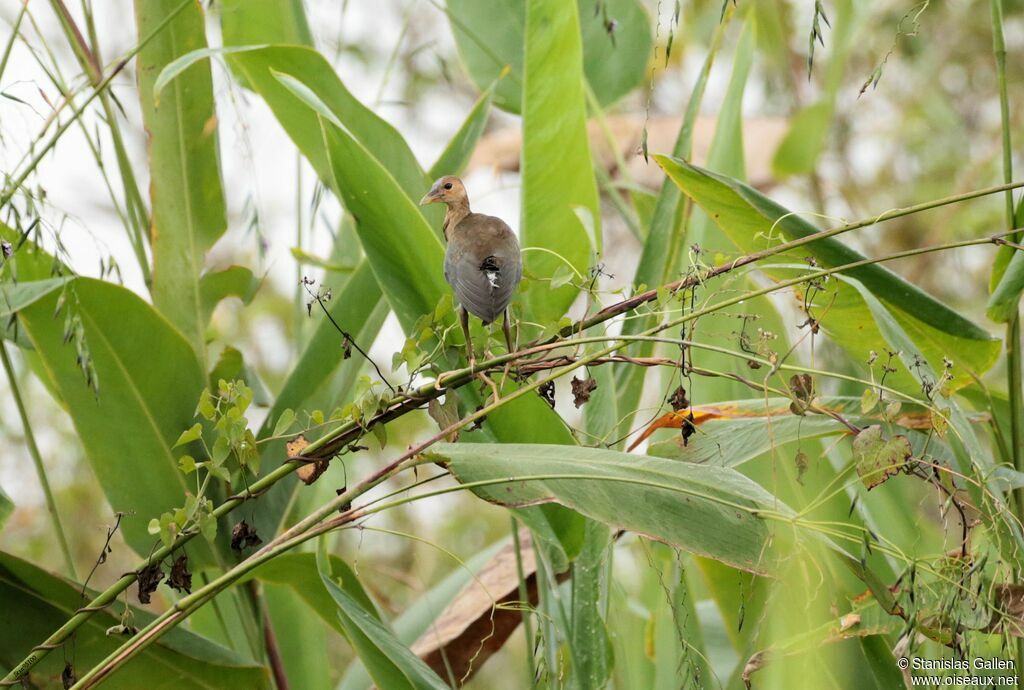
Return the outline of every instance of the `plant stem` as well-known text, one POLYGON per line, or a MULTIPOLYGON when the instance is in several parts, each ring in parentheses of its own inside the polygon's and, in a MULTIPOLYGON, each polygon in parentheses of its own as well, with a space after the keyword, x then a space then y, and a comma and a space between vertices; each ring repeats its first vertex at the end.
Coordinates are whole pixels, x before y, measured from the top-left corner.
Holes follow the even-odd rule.
POLYGON ((0 194, 0 209, 7 204, 62 136, 81 115, 89 104, 103 93, 113 80, 143 48, 187 7, 195 0, 184 0, 173 10, 145 37, 116 63, 110 73, 99 82, 71 118, 61 124, 47 142, 38 148, 34 147, 35 153, 24 169, 10 183, 0 194))
MULTIPOLYGON (((93 687, 208 601, 246 574, 264 563, 306 541, 362 517, 362 509, 347 508, 340 516, 327 520, 335 512, 350 505, 352 501, 399 473, 430 461, 421 455, 431 446, 504 405, 626 346, 629 341, 619 341, 613 337, 617 342, 588 354, 553 372, 550 376, 532 381, 502 398, 477 410, 409 449, 390 463, 320 507, 242 562, 202 588, 185 597, 87 673, 73 686, 73 690, 82 690, 93 687)), ((882 261, 902 258, 937 250, 932 247, 909 250, 878 259, 867 259, 842 266, 812 272, 802 277, 781 282, 749 294, 744 294, 704 309, 686 314, 648 330, 644 335, 652 335, 673 328, 711 312, 741 301, 823 276, 882 261)), ((991 241, 987 240, 967 240, 954 244, 961 246, 991 241)), ((498 357, 485 366, 497 366, 498 357)), ((514 357, 523 353, 515 353, 504 358, 514 357)))
MULTIPOLYGON (((577 338, 565 344, 557 336, 547 342, 485 361, 472 368, 455 370, 441 374, 437 382, 428 383, 412 392, 398 396, 387 403, 385 410, 361 426, 348 422, 311 443, 304 451, 304 456, 286 462, 216 508, 212 514, 218 519, 249 499, 255 498, 292 472, 304 462, 333 457, 373 426, 386 423, 420 407, 428 401, 475 380, 475 374, 530 355, 576 344, 577 338)), ((57 647, 88 619, 96 608, 106 606, 137 579, 135 571, 123 576, 72 617, 0 680, 0 687, 13 685, 53 649, 57 647)), ((865 265, 918 254, 992 242, 1012 233, 1009 231, 995 236, 911 250, 880 259, 867 259, 848 265, 809 273, 800 278, 782 282, 751 294, 745 294, 660 327, 658 331, 740 301, 822 276, 865 265)), ((657 290, 651 290, 610 306, 591 317, 563 330, 563 335, 577 333, 657 298, 657 290)), ((780 245, 756 254, 757 258, 764 258, 820 238, 870 225, 876 221, 872 219, 780 245)), ((909 208, 922 210, 1023 186, 1023 181, 925 203, 909 208)), ((194 531, 180 535, 170 546, 162 546, 135 567, 136 572, 162 559, 190 541, 198 533, 194 531)), ((720 275, 752 262, 743 257, 712 269, 712 275, 720 275)), ((578 361, 583 365, 623 346, 629 340, 622 340, 623 344, 578 361)), ((883 219, 914 212, 903 208, 878 217, 883 219)), ((687 281, 679 281, 664 287, 673 290, 684 288, 687 281)), ((711 276, 687 279, 694 284, 711 276)))
POLYGON ((6 349, 6 344, 0 342, 0 356, 22 424, 25 440, 43 491, 55 534, 63 556, 67 573, 72 580, 77 580, 76 570, 67 538, 62 525, 57 507, 27 413, 12 364, 6 349))
POLYGON ((529 615, 530 601, 522 557, 522 545, 519 533, 518 521, 514 515, 510 515, 511 527, 518 580, 518 590, 522 608, 522 622, 526 647, 526 652, 528 676, 528 686, 532 686, 536 680, 535 649, 532 627, 529 615))
POLYGON ((105 88, 101 88, 103 77, 100 62, 98 41, 93 26, 89 26, 92 45, 91 49, 62 0, 51 0, 51 5, 59 20, 67 40, 87 77, 91 86, 97 91, 105 120, 109 129, 122 180, 127 212, 125 222, 131 244, 146 284, 151 284, 149 264, 145 251, 145 227, 148 223, 138 185, 124 143, 110 97, 105 88))
MULTIPOLYGON (((1011 441, 1010 453, 1014 469, 1019 472, 1024 470, 1024 425, 1022 421, 1022 389, 1020 315, 1018 303, 1006 325, 1005 343, 1007 362, 1007 384, 1010 413, 1011 441)), ((993 46, 1000 103, 1003 182, 1012 181, 1012 148, 1010 128, 1010 114, 1006 70, 1006 49, 1003 31, 1003 13, 1002 0, 990 0, 993 46)), ((1024 488, 1019 487, 1014 490, 1014 508, 1016 519, 1024 525, 1024 488)), ((1024 638, 1017 637, 1017 684, 1024 683, 1024 638)), ((1005 194, 1005 206, 1006 228, 1014 228, 1015 218, 1012 190, 1007 190, 1005 194)), ((1022 569, 1018 564, 1018 579, 1022 569)), ((1012 240, 1016 242, 1018 237, 1012 236, 1012 240)))

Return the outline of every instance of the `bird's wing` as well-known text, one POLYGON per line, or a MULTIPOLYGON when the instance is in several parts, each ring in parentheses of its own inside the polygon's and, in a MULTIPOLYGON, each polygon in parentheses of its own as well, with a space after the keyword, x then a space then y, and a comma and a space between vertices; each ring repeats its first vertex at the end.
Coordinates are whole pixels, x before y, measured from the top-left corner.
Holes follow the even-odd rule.
POLYGON ((499 317, 511 301, 521 278, 522 269, 518 243, 515 236, 504 222, 497 218, 473 214, 459 224, 446 253, 445 266, 445 277, 452 287, 460 304, 487 324, 499 317))

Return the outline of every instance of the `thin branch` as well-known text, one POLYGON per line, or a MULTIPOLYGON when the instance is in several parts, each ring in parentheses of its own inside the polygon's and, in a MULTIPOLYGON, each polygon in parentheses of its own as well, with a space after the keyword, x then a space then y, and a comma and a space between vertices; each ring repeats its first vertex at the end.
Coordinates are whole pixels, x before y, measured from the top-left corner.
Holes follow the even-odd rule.
MULTIPOLYGON (((505 397, 479 409, 409 449, 394 460, 354 486, 348 488, 274 539, 247 559, 207 585, 184 598, 92 669, 75 684, 72 690, 84 690, 95 686, 129 660, 153 643, 166 632, 180 623, 201 606, 256 567, 308 540, 362 516, 362 510, 350 508, 352 501, 397 474, 429 461, 421 455, 428 448, 506 404, 628 345, 628 340, 618 342, 582 357, 546 377, 527 384, 505 397), (338 510, 343 510, 342 515, 331 518, 338 510)), ((937 246, 910 250, 878 259, 867 259, 842 266, 813 272, 801 278, 782 282, 753 294, 763 294, 852 268, 938 250, 937 246)), ((750 297, 745 295, 704 310, 691 313, 652 328, 646 334, 653 335, 695 319, 709 311, 750 297)), ((315 457, 330 447, 330 442, 312 450, 312 444, 303 451, 307 457, 315 457)), ((991 243, 992 237, 950 244, 958 246, 991 243)), ((484 364, 479 370, 492 366, 500 357, 484 364)), ((557 343, 553 347, 564 347, 568 343, 557 343)), ((553 346, 541 345, 534 350, 553 346)))
POLYGON ((22 425, 25 442, 34 465, 43 492, 54 531, 64 559, 68 575, 73 579, 77 579, 74 562, 66 535, 60 517, 56 503, 36 441, 18 384, 15 373, 4 343, 0 342, 0 360, 7 376, 10 387, 22 425))
MULTIPOLYGON (((576 345, 584 339, 574 339, 570 341, 549 342, 487 360, 475 366, 443 373, 444 386, 428 383, 416 390, 399 396, 387 403, 385 410, 362 424, 348 423, 310 444, 302 453, 306 459, 330 459, 373 426, 389 422, 452 390, 474 381, 475 373, 557 348, 576 345)), ((873 263, 878 263, 911 255, 991 243, 1012 233, 1008 232, 990 237, 916 249, 876 259, 869 259, 830 269, 810 273, 803 277, 781 282, 768 288, 752 292, 688 315, 652 330, 652 334, 744 300, 830 274, 873 263)), ((89 611, 78 612, 0 680, 0 687, 13 685, 53 649, 69 636, 89 618, 89 611)), ((260 495, 296 469, 304 460, 288 460, 235 496, 230 497, 213 511, 213 516, 219 518, 243 503, 260 495)), ((657 298, 657 291, 648 291, 607 308, 563 332, 577 333, 657 298)), ((91 607, 104 607, 135 581, 137 575, 133 572, 124 575, 93 600, 91 607)), ((1003 191, 1007 188, 1024 186, 1024 181, 1009 186, 1003 185, 911 207, 920 210, 1003 191)), ((162 559, 194 538, 198 531, 182 533, 171 545, 161 547, 151 557, 138 564, 136 572, 162 559)), ((751 255, 764 258, 825 236, 821 233, 751 255)), ((551 380, 624 347, 627 340, 564 369, 551 380)), ((711 270, 715 276, 754 262, 745 256, 711 270)), ((550 379, 545 379, 504 398, 505 402, 537 387, 550 379)), ((872 224, 874 220, 825 232, 835 234, 872 224)), ((896 217, 900 210, 878 216, 882 219, 896 217)), ((684 280, 666 286, 672 289, 682 289, 684 280)), ((614 335, 604 340, 615 340, 614 335)))

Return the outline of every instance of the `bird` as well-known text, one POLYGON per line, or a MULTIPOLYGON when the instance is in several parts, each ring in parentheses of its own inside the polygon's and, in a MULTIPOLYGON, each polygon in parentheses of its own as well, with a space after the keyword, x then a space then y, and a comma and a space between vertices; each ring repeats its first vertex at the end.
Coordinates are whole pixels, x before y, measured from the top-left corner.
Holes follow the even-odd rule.
POLYGON ((522 259, 518 240, 508 225, 500 218, 472 212, 464 184, 458 177, 449 175, 437 179, 419 204, 443 203, 447 205, 443 226, 444 236, 447 244, 444 261, 444 275, 459 305, 459 317, 465 337, 470 366, 476 366, 469 328, 469 313, 477 317, 487 326, 503 315, 503 330, 509 353, 513 351, 510 324, 509 306, 522 278, 522 259))

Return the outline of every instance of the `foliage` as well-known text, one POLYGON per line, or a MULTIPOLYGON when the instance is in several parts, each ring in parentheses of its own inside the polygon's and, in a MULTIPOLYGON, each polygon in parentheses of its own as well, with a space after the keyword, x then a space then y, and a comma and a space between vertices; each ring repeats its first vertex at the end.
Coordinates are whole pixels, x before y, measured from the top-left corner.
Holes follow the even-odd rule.
POLYGON ((38 78, 47 113, 38 136, 0 134, 0 348, 21 429, 2 421, 5 449, 27 449, 47 497, 47 514, 24 505, 20 484, 0 490, 0 676, 37 687, 511 688, 898 687, 912 679, 896 658, 1024 660, 1020 573, 1024 571, 1024 433, 1018 309, 1024 282, 1013 171, 1014 81, 1002 22, 1020 8, 994 0, 985 21, 925 2, 897 15, 868 3, 657 3, 638 0, 451 2, 404 8, 393 54, 375 55, 385 31, 335 33, 301 0, 135 0, 131 49, 105 63, 98 3, 51 2, 61 50, 36 26, 46 11, 26 2, 9 14, 14 30, 0 57, 0 96, 21 114, 35 107, 17 85, 38 78), (465 173, 475 210, 498 208, 478 170, 491 165, 518 177, 517 219, 526 276, 513 304, 515 344, 474 322, 469 333, 482 359, 470 366, 443 265, 442 209, 416 203, 438 176, 465 173), (76 222, 47 165, 75 168, 75 136, 98 167, 82 179, 122 235, 98 241, 99 271, 84 260, 76 222), (999 102, 999 125, 964 136, 951 112, 976 98, 999 102), (295 218, 266 215, 259 184, 236 169, 285 179, 295 218), (926 39, 933 20, 993 50, 936 55, 926 39), (57 533, 67 572, 49 573, 56 550, 19 537, 27 522, 57 533), (908 93, 894 87, 931 60, 956 68, 908 93), (254 165, 265 147, 296 161, 294 179, 254 165), (984 159, 938 156, 948 140, 983 142, 984 159), (898 113, 905 141, 886 147, 877 113, 898 113), (860 146, 882 160, 874 187, 857 183, 870 167, 850 151, 860 146), (990 256, 967 279, 937 264, 990 256), (955 98, 943 92, 959 70, 974 76, 955 98), (52 493, 48 476, 73 475, 72 488, 52 493), (444 137, 432 133, 426 108, 442 113, 444 137), (102 544, 89 536, 99 520, 109 523, 102 544))

